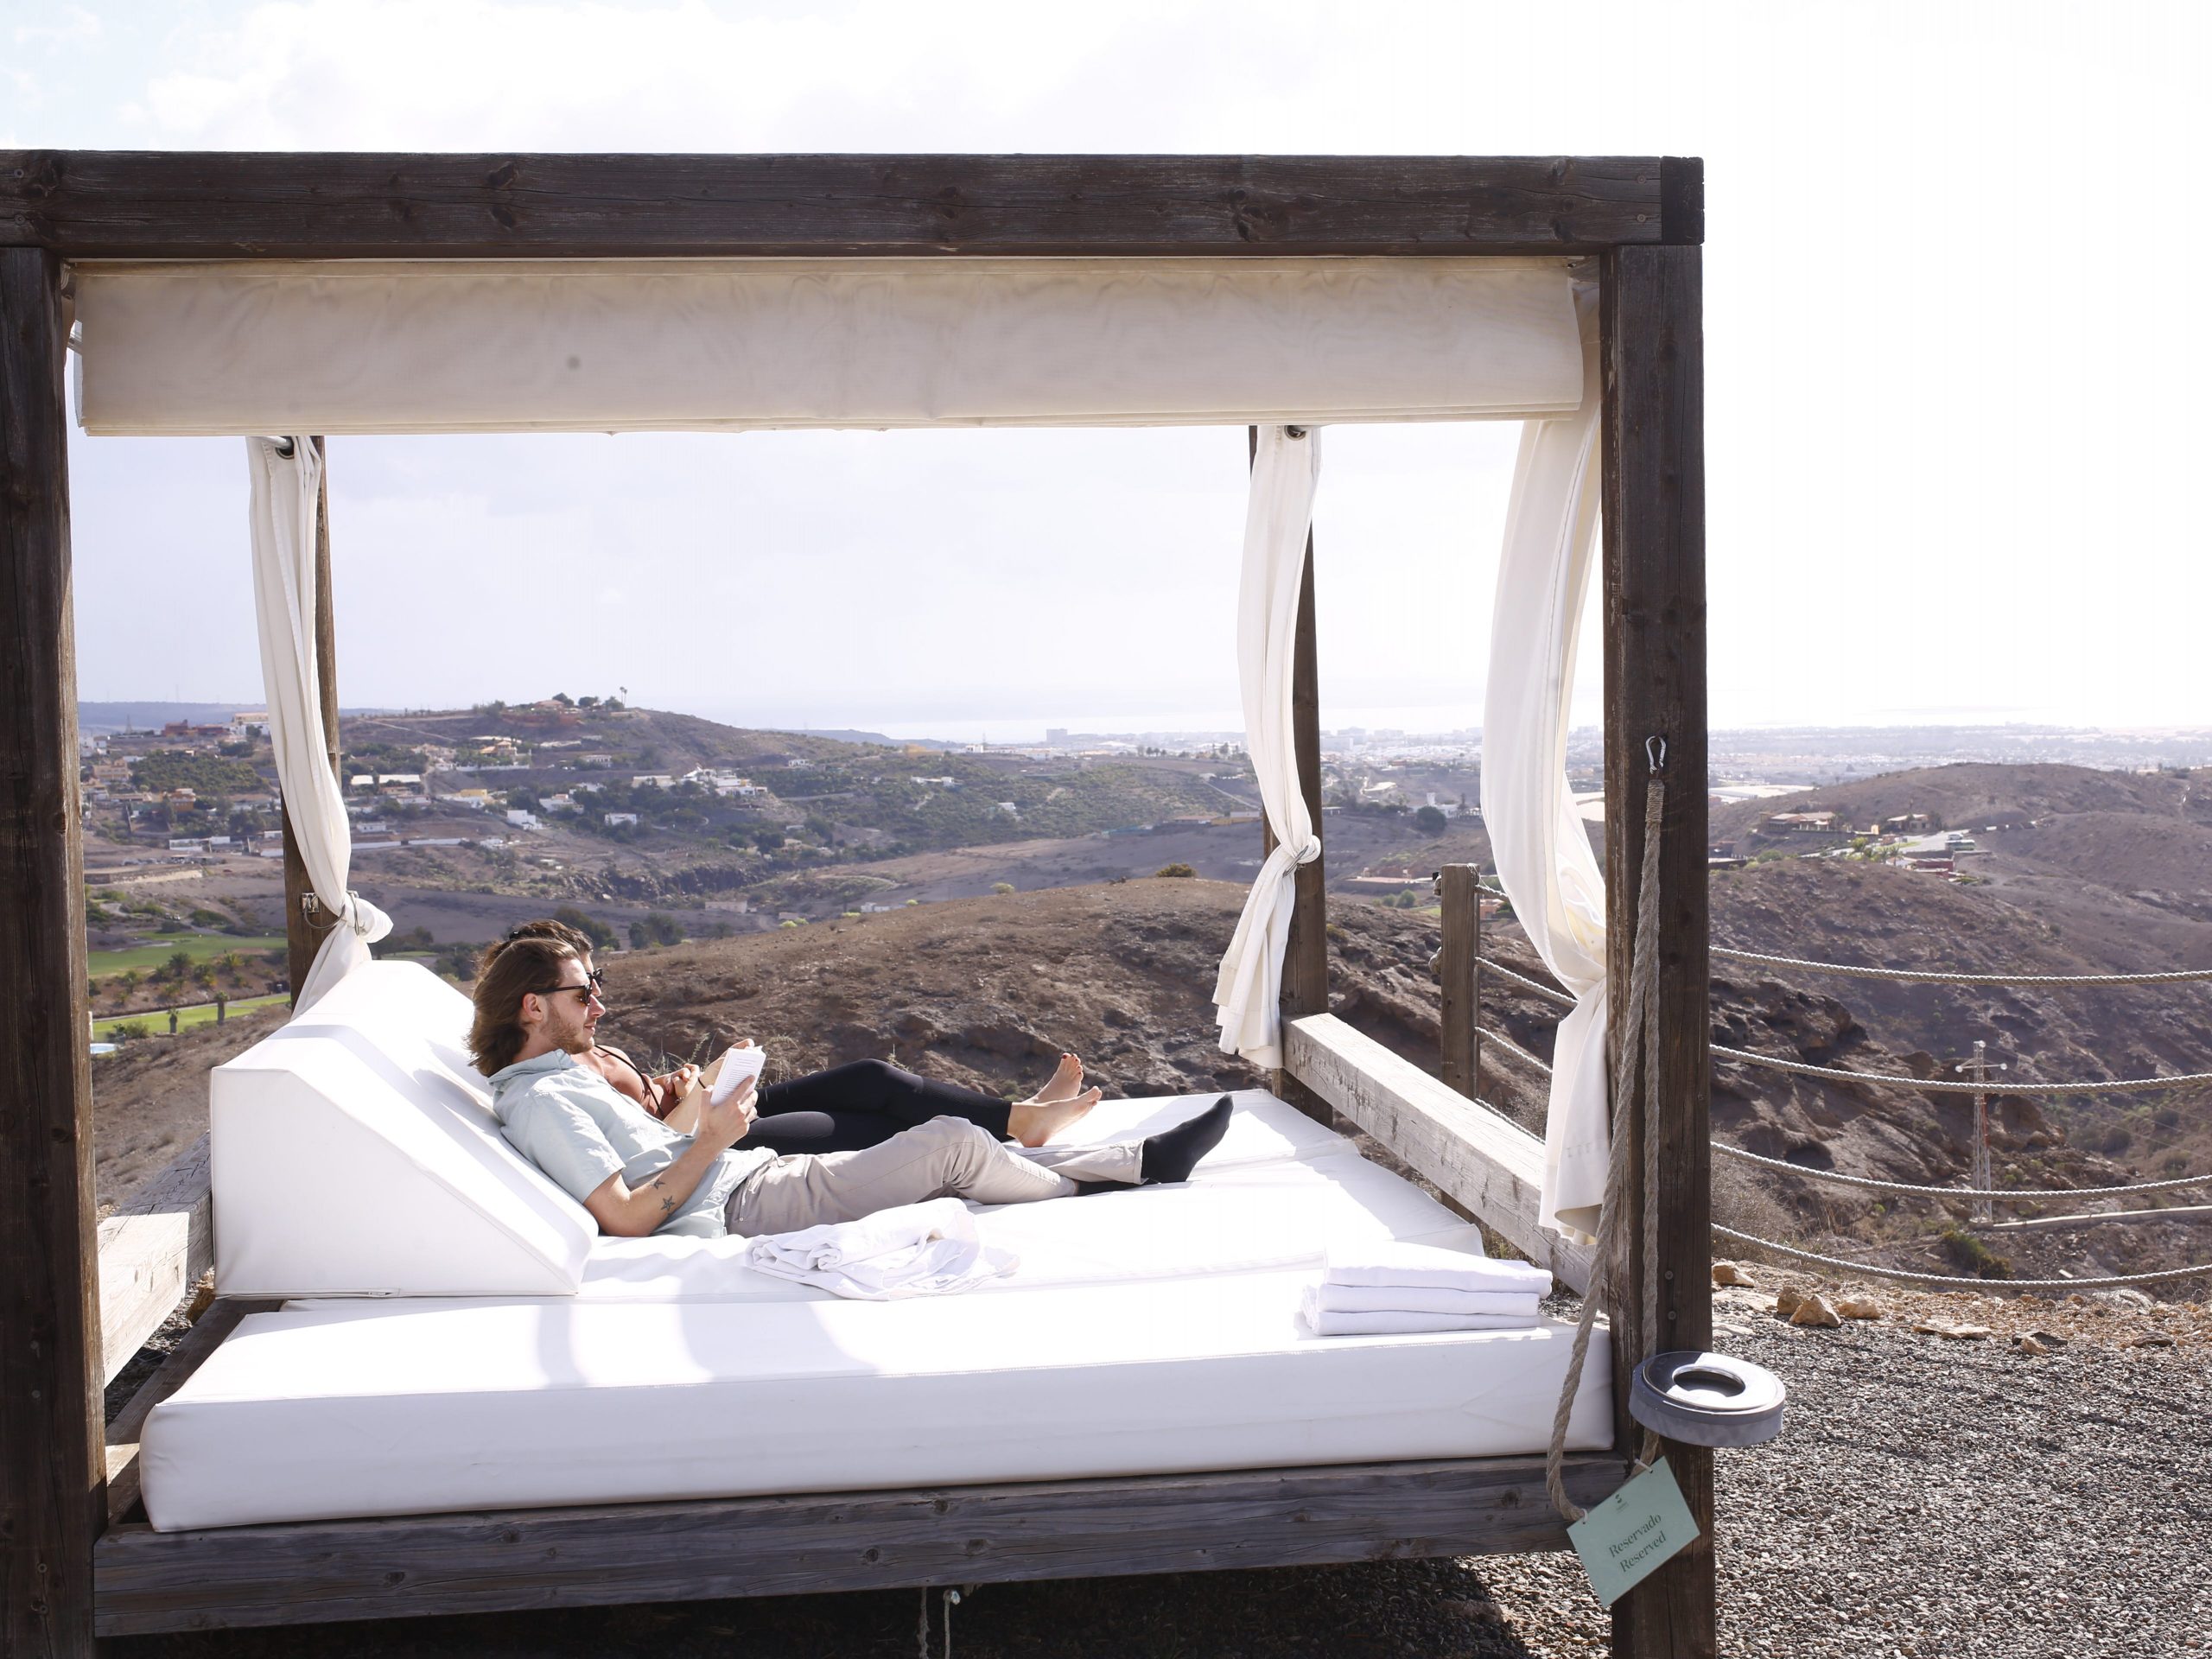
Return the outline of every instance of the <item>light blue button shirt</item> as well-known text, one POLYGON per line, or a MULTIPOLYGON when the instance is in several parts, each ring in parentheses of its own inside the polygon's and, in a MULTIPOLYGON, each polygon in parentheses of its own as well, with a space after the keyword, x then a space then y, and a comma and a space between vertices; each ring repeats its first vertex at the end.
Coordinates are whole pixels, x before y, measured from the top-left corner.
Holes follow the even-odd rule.
MULTIPOLYGON (((674 1163, 691 1143, 692 1137, 669 1128, 571 1054, 556 1051, 502 1069, 491 1077, 494 1111, 506 1140, 580 1203, 617 1173, 635 1191, 674 1163)), ((725 1235, 724 1207, 731 1193, 748 1174, 775 1158, 772 1151, 725 1149, 696 1189, 655 1232, 713 1238, 725 1235)))

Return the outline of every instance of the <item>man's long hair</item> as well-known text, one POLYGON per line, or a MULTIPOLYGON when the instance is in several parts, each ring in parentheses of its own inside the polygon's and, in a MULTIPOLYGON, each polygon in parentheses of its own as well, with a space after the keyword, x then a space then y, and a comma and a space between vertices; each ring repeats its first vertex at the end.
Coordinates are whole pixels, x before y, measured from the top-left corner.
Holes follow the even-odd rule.
POLYGON ((557 938, 512 936, 491 946, 486 950, 471 991, 475 1010, 467 1045, 479 1069, 487 1077, 512 1064, 528 1036, 518 1020, 523 996, 543 991, 560 982, 563 963, 582 958, 575 948, 557 938))

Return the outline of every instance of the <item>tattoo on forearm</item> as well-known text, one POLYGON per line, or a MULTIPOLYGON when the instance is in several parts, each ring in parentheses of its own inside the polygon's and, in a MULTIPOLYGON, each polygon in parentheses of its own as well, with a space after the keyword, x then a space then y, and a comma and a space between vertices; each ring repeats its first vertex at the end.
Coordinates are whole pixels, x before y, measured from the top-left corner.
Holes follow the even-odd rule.
MULTIPOLYGON (((677 1201, 674 1197, 664 1192, 661 1201, 661 1211, 664 1215, 671 1213, 677 1206, 677 1201)), ((663 1190, 663 1180, 657 1177, 648 1184, 648 1190, 663 1190)))

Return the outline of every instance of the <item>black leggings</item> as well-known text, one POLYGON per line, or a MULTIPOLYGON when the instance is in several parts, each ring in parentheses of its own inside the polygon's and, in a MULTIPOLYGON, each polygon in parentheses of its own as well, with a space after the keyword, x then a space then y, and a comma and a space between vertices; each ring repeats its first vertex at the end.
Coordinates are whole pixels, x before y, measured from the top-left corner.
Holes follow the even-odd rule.
POLYGON ((1010 1103, 987 1095, 920 1077, 880 1060, 865 1059, 771 1085, 759 1091, 757 1122, 736 1146, 740 1150, 768 1149, 781 1154, 818 1154, 865 1149, 938 1116, 950 1116, 976 1123, 1001 1140, 1009 1135, 1010 1103))

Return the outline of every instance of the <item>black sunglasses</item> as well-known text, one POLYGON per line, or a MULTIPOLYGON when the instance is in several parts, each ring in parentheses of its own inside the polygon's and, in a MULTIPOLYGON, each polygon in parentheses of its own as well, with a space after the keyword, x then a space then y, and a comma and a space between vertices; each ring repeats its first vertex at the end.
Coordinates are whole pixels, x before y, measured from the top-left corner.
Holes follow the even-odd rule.
POLYGON ((588 1006, 591 1000, 601 994, 601 976, 595 971, 588 976, 588 982, 582 985, 563 984, 537 988, 529 994, 550 997, 569 992, 581 993, 579 1006, 588 1006))

